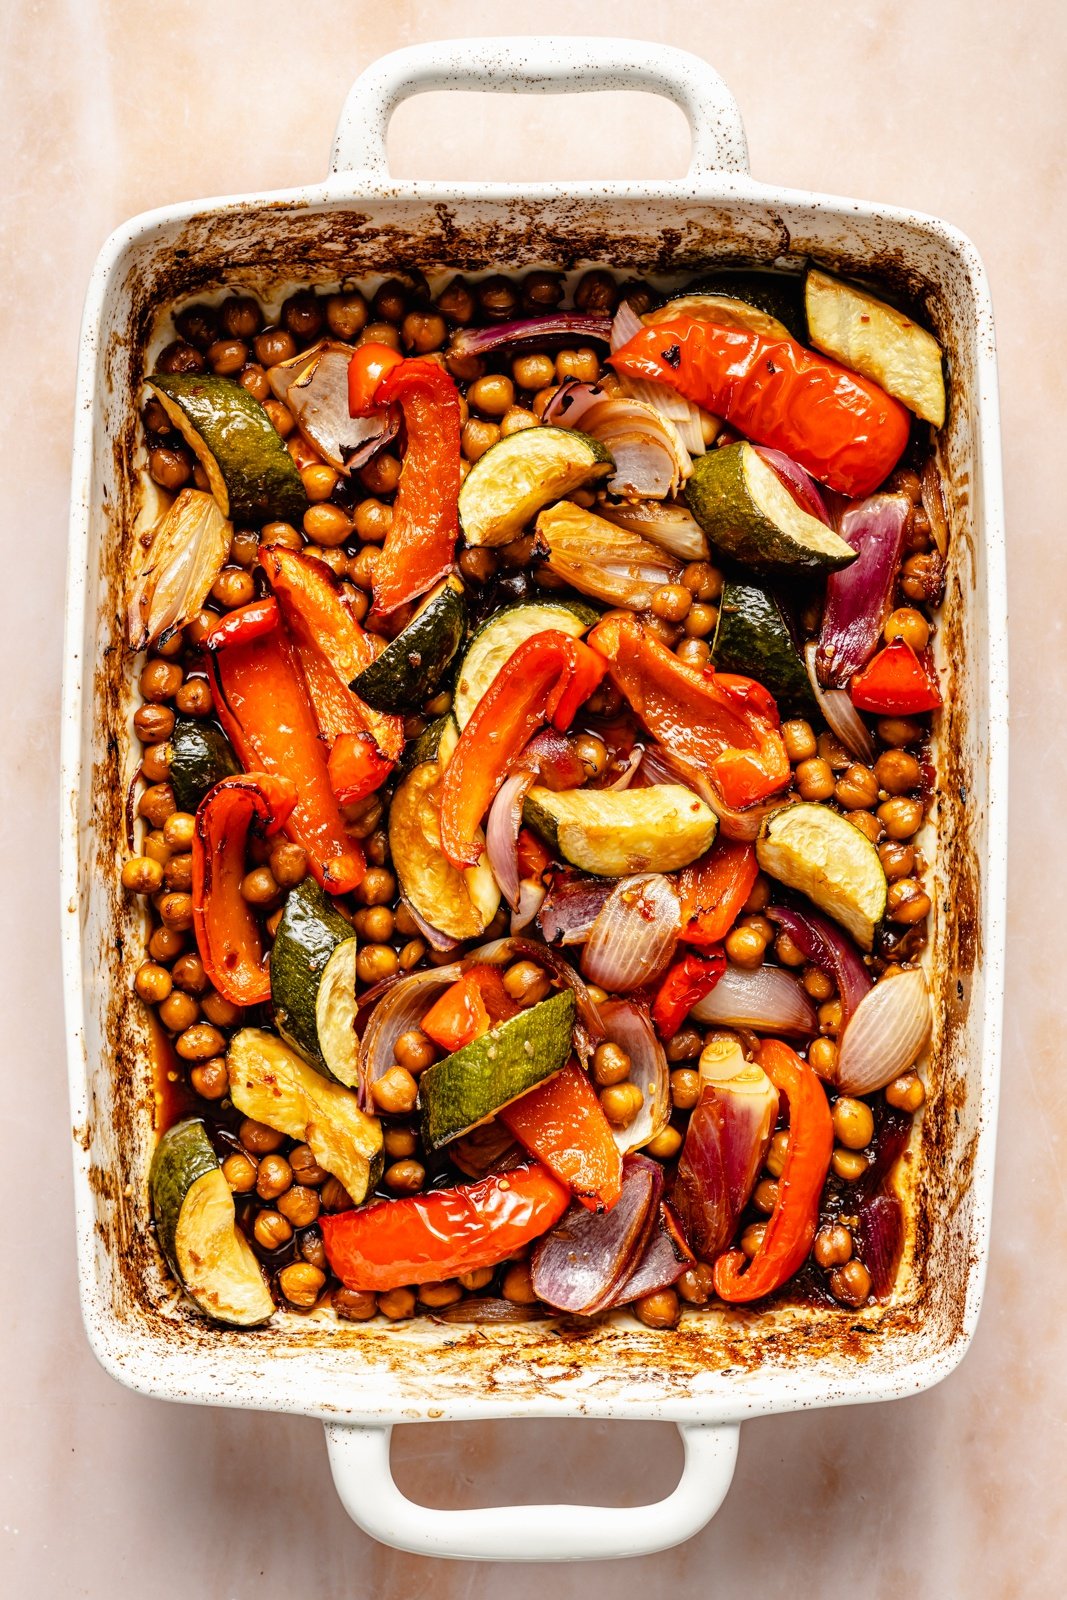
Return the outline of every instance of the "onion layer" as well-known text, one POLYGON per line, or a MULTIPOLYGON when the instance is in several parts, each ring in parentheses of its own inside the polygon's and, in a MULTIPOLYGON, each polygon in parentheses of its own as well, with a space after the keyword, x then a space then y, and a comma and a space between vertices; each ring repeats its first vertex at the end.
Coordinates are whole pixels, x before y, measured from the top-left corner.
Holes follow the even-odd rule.
POLYGON ((590 315, 573 312, 558 312, 550 315, 515 320, 475 329, 462 329, 453 334, 447 353, 468 356, 479 356, 507 346, 558 337, 571 337, 609 343, 612 335, 612 319, 606 315, 590 315))
POLYGON ((589 934, 582 959, 582 971, 587 978, 612 993, 625 992, 642 986, 654 980, 668 964, 681 928, 681 902, 668 877, 658 873, 644 873, 617 880, 589 934))
POLYGON ((656 1034, 646 1010, 633 1001, 609 1000, 600 1005, 600 1012, 608 1037, 627 1052, 631 1064, 629 1081, 642 1092, 642 1106, 631 1123, 624 1128, 613 1130, 616 1142, 625 1155, 649 1143, 666 1125, 670 1111, 670 1089, 669 1070, 663 1046, 656 1034))
POLYGON ((548 568, 583 594, 614 606, 624 606, 635 611, 649 608, 656 588, 678 581, 682 568, 665 550, 571 502, 563 501, 542 512, 536 523, 537 544, 546 552, 548 568))
POLYGON ((732 1027, 744 1027, 763 1032, 812 1035, 818 1031, 817 1015, 812 1002, 797 980, 781 967, 765 965, 751 971, 729 965, 715 988, 693 1008, 691 1015, 704 1024, 714 1023, 732 1027))
POLYGON ((882 1088, 911 1067, 925 1044, 932 1026, 931 1002, 925 973, 918 967, 885 979, 874 985, 859 1003, 841 1037, 835 1074, 836 1086, 850 1094, 866 1094, 882 1088))
POLYGON ((567 945, 584 944, 613 887, 612 880, 559 873, 555 876, 538 917, 541 932, 547 943, 567 945))
POLYGON ((573 1314, 591 1315, 604 1307, 640 1257, 648 1240, 665 1179, 658 1164, 639 1156, 629 1156, 624 1163, 621 1195, 609 1212, 592 1212, 574 1201, 558 1224, 536 1245, 532 1260, 532 1280, 536 1295, 547 1304, 573 1314))
POLYGON ((872 980, 859 952, 847 934, 830 920, 813 911, 800 912, 784 907, 769 907, 766 913, 793 941, 807 959, 832 978, 838 991, 842 1010, 842 1027, 846 1024, 871 986, 872 980))
POLYGON ((200 610, 226 559, 232 536, 232 524, 223 517, 212 494, 195 489, 183 489, 157 524, 150 545, 132 589, 127 612, 126 630, 129 647, 135 652, 183 626, 200 610))
POLYGON ((815 482, 806 471, 783 452, 764 446, 755 446, 756 452, 772 469, 802 509, 828 526, 832 526, 831 518, 821 492, 815 482))
POLYGON ((892 602, 911 506, 902 494, 878 494, 849 507, 839 518, 838 535, 858 553, 855 562, 828 577, 816 662, 820 682, 831 688, 845 687, 852 675, 866 665, 873 655, 892 602))
POLYGON ((489 863, 502 894, 513 910, 517 911, 520 903, 520 885, 517 849, 525 797, 536 776, 531 770, 519 770, 506 777, 491 805, 486 826, 486 846, 489 863))
MULTIPOLYGON (((623 377, 621 381, 624 391, 657 411, 673 425, 683 445, 691 456, 697 456, 706 453, 700 408, 665 385, 623 377)), ((610 347, 613 352, 626 344, 643 329, 644 323, 626 300, 617 309, 610 333, 610 347)))
POLYGON ((659 410, 628 394, 607 392, 598 385, 569 379, 553 395, 542 416, 544 424, 578 428, 607 447, 615 463, 615 471, 606 484, 611 493, 624 497, 661 500, 675 493, 692 471, 692 462, 673 424, 659 410))
POLYGON ((400 419, 393 408, 355 418, 349 413, 348 368, 354 348, 325 339, 317 346, 269 369, 267 376, 275 395, 292 411, 301 432, 335 469, 345 475, 366 463, 372 455, 397 433, 400 419))
POLYGON ((597 510, 601 516, 632 533, 649 540, 682 562, 706 561, 709 555, 707 538, 687 507, 679 503, 650 500, 620 503, 599 502, 597 510))
POLYGON ((816 668, 817 643, 810 639, 804 647, 804 658, 808 676, 816 702, 830 730, 853 756, 868 765, 874 761, 875 750, 869 731, 846 689, 825 689, 819 680, 816 668))
POLYGON ((661 1202, 654 1219, 650 1236, 642 1254, 624 1280, 610 1296, 603 1309, 610 1310, 672 1286, 694 1262, 695 1258, 682 1233, 676 1218, 667 1202, 661 1202))

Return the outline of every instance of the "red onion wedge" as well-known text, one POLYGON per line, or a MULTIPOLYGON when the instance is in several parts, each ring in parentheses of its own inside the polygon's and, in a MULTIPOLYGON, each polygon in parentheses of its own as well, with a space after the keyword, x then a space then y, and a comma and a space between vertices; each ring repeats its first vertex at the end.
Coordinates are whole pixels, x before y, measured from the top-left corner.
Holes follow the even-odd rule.
POLYGON ((631 532, 654 543, 682 562, 705 561, 710 556, 707 538, 687 507, 679 503, 650 500, 640 500, 635 502, 598 501, 597 510, 602 517, 631 532))
POLYGON ((449 355, 481 356, 501 348, 529 342, 557 338, 588 339, 610 344, 612 333, 612 319, 606 315, 591 315, 574 312, 557 312, 549 315, 509 321, 482 328, 459 330, 453 334, 448 350, 449 355))
POLYGON ((858 1208, 859 1223, 854 1232, 857 1255, 870 1271, 872 1292, 877 1300, 884 1301, 891 1295, 904 1244, 903 1207, 897 1195, 884 1193, 860 1201, 858 1208))
POLYGON ((946 556, 949 539, 949 529, 941 475, 932 457, 925 463, 921 477, 921 488, 922 504, 928 518, 936 547, 942 558, 946 556))
POLYGON ((860 761, 869 764, 875 759, 875 748, 869 731, 846 689, 826 689, 819 681, 816 665, 817 643, 810 639, 804 646, 804 660, 812 690, 820 711, 830 730, 846 749, 860 761))
POLYGON ((611 493, 629 499, 643 498, 662 500, 676 492, 692 470, 692 462, 673 424, 659 410, 628 394, 607 392, 598 385, 568 379, 553 395, 541 418, 545 424, 580 429, 610 450, 616 469, 606 485, 611 493))
POLYGON ((853 674, 867 664, 875 650, 891 606, 912 505, 903 494, 878 494, 851 506, 839 517, 838 535, 858 553, 855 562, 828 577, 816 661, 820 681, 829 688, 844 688, 853 674))
POLYGON ((182 490, 155 526, 149 546, 131 591, 126 620, 127 642, 131 650, 142 651, 148 644, 181 628, 200 610, 226 559, 233 531, 231 523, 223 517, 212 494, 192 488, 182 490))
POLYGON ((503 1124, 494 1118, 473 1128, 466 1134, 453 1141, 449 1147, 449 1159, 465 1175, 477 1181, 492 1171, 508 1170, 529 1158, 503 1124))
POLYGON ((581 593, 613 606, 624 606, 632 610, 647 610, 658 587, 678 581, 683 568, 666 550, 570 501, 561 501, 540 514, 535 525, 539 550, 545 552, 549 569, 581 593))
POLYGON ((664 874, 646 872, 617 880, 590 932, 582 958, 582 971, 586 978, 612 993, 624 992, 651 983, 664 969, 670 960, 681 926, 681 903, 673 884, 664 874))
POLYGON ((711 1261, 729 1245, 761 1171, 778 1114, 778 1094, 758 1063, 748 1062, 735 1040, 717 1040, 701 1057, 702 1096, 692 1113, 677 1168, 672 1199, 689 1242, 702 1260, 711 1261))
POLYGON ((668 1203, 660 1202, 648 1242, 641 1257, 625 1279, 612 1294, 602 1309, 610 1310, 670 1287, 694 1264, 695 1258, 684 1237, 677 1219, 668 1203))
POLYGON ((463 968, 458 962, 412 974, 392 984, 377 1003, 363 1031, 359 1047, 358 1068, 361 1100, 365 1107, 370 1105, 370 1087, 394 1065, 396 1040, 406 1031, 418 1027, 435 999, 462 975, 463 968))
POLYGON ((538 879, 525 879, 520 881, 519 890, 519 902, 512 914, 510 928, 511 934, 519 934, 535 920, 544 902, 547 891, 545 885, 538 879))
POLYGON ((517 770, 506 778, 491 805, 486 826, 486 847, 490 866, 503 896, 513 910, 517 910, 520 902, 520 884, 518 858, 518 835, 521 827, 524 800, 536 777, 532 770, 517 770))
POLYGON ((785 793, 765 802, 743 809, 730 807, 699 770, 661 745, 652 743, 646 750, 635 783, 647 786, 661 784, 680 783, 698 795, 716 815, 722 836, 733 840, 751 843, 757 838, 765 818, 790 802, 789 794, 785 793))
POLYGON ((365 464, 375 452, 396 435, 399 425, 398 413, 392 408, 354 419, 349 412, 348 369, 354 348, 325 339, 317 346, 269 369, 267 375, 274 393, 293 413, 300 431, 334 468, 344 475, 365 464))
POLYGON ((800 912, 784 907, 770 907, 766 913, 795 943, 806 959, 832 978, 837 989, 842 1009, 842 1026, 845 1026, 872 985, 872 979, 856 946, 846 933, 830 920, 813 911, 800 912))
POLYGON ((554 791, 558 791, 580 787, 585 781, 587 773, 573 743, 564 735, 549 727, 541 730, 527 744, 516 765, 516 769, 525 768, 533 772, 540 784, 554 791))
POLYGON ((558 873, 554 876, 552 884, 539 913, 538 922, 542 935, 548 943, 566 945, 584 944, 614 885, 613 880, 558 873))
MULTIPOLYGON (((646 381, 626 378, 621 380, 624 392, 652 407, 673 425, 685 449, 693 456, 702 455, 706 450, 700 408, 665 385, 646 381)), ((641 331, 644 324, 628 301, 623 301, 617 309, 610 333, 610 346, 612 351, 619 349, 641 331)))
POLYGON ((882 980, 871 988, 858 1004, 841 1037, 834 1080, 837 1087, 848 1094, 868 1094, 883 1087, 911 1068, 926 1042, 932 1026, 931 1000, 925 973, 918 967, 882 980))
POLYGON ((559 1310, 588 1316, 603 1308, 640 1258, 649 1237, 665 1179, 659 1164, 640 1156, 628 1156, 624 1162, 621 1196, 610 1211, 596 1213, 573 1201, 559 1223, 535 1246, 532 1259, 532 1284, 539 1299, 559 1310))
POLYGON ((642 1106, 631 1123, 625 1127, 613 1130, 616 1142, 625 1155, 646 1145, 662 1131, 670 1115, 670 1089, 669 1070, 663 1046, 656 1034, 646 1010, 634 1001, 610 1000, 601 1004, 600 1013, 608 1037, 629 1054, 631 1065, 629 1082, 642 1091, 642 1106))
POLYGON ((544 1306, 524 1304, 493 1297, 472 1297, 464 1299, 430 1314, 433 1321, 453 1325, 479 1325, 483 1326, 517 1324, 543 1320, 553 1314, 544 1306))
POLYGON ((812 1035, 818 1032, 818 1021, 814 1005, 798 981, 784 968, 765 965, 751 971, 729 965, 715 988, 693 1008, 691 1015, 703 1024, 719 1024, 729 1027, 746 1027, 758 1032, 812 1035))
POLYGON ((783 452, 764 446, 755 446, 756 453, 770 466, 801 508, 829 527, 833 526, 826 503, 819 488, 807 472, 783 452))

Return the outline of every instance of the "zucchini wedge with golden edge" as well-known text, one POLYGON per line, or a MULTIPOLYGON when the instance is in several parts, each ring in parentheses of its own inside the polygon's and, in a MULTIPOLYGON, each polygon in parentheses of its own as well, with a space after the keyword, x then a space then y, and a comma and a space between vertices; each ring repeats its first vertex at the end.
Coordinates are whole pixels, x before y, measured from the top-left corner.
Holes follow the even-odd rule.
POLYGON ((672 320, 677 317, 687 317, 757 334, 768 339, 792 338, 789 328, 775 316, 757 306, 728 294, 688 293, 669 301, 656 310, 646 314, 643 320, 646 324, 654 325, 672 320))
POLYGON ((456 655, 466 630, 467 608, 462 585, 456 577, 449 577, 433 591, 408 623, 373 661, 350 684, 351 689, 376 711, 391 713, 418 710, 426 699, 433 695, 456 655))
POLYGON ((808 897, 814 905, 841 924, 863 949, 872 950, 875 928, 885 915, 887 885, 876 847, 844 816, 818 804, 796 803, 778 810, 763 823, 756 847, 759 866, 773 878, 808 897))
POLYGON ((579 431, 543 425, 525 429, 499 440, 474 464, 460 488, 458 507, 461 528, 468 545, 493 546, 506 543, 517 536, 542 507, 584 485, 610 476, 616 463, 602 444, 579 431))
POLYGON ((483 1036, 426 1069, 419 1081, 423 1142, 427 1151, 434 1151, 494 1116, 497 1112, 564 1067, 571 1056, 576 1007, 573 993, 568 988, 489 1030, 483 1036))
POLYGON ((310 875, 289 891, 270 955, 270 984, 274 1020, 283 1038, 315 1069, 351 1088, 357 1085, 358 1042, 356 1034, 356 971, 357 939, 351 927, 310 875))
POLYGON ((476 630, 460 666, 453 697, 453 712, 460 729, 465 726, 478 703, 502 667, 524 641, 542 631, 555 630, 579 639, 599 618, 597 611, 576 601, 547 601, 512 606, 496 613, 476 630))
POLYGON ((810 341, 816 349, 875 382, 924 420, 940 428, 945 422, 946 401, 941 348, 937 340, 914 320, 865 291, 814 268, 807 273, 805 295, 810 341))
POLYGON ((588 873, 606 877, 620 877, 643 871, 668 873, 689 864, 711 846, 717 830, 717 819, 705 802, 683 785, 667 784, 623 791, 582 789, 555 792, 540 786, 531 787, 524 803, 523 820, 559 858, 588 873))
POLYGON ((794 709, 806 717, 819 714, 804 662, 800 656, 782 609, 774 595, 761 587, 727 580, 719 600, 719 616, 711 648, 711 658, 717 670, 753 677, 771 693, 780 707, 794 709))
POLYGON ((205 1314, 220 1322, 246 1328, 267 1321, 275 1307, 256 1256, 236 1224, 233 1198, 202 1121, 190 1118, 170 1127, 159 1141, 150 1167, 149 1186, 158 1242, 175 1278, 205 1314))
MULTIPOLYGON (((500 891, 484 850, 476 867, 457 869, 444 857, 440 836, 440 793, 445 771, 460 737, 453 720, 449 717, 437 736, 436 759, 421 762, 405 777, 395 792, 388 817, 390 851, 402 894, 429 925, 451 938, 463 940, 479 936, 491 922, 500 904, 500 891)), ((479 830, 478 839, 484 846, 484 836, 479 830)))
POLYGON ((685 499, 710 542, 722 553, 755 570, 766 573, 831 572, 849 565, 857 553, 824 523, 801 508, 772 469, 748 442, 741 442, 708 452, 695 463, 693 472, 685 487, 685 499))
POLYGON ((238 526, 279 520, 299 525, 309 503, 295 463, 260 402, 235 382, 213 374, 155 374, 145 380, 175 428, 179 430, 202 465, 222 514, 238 526))
POLYGON ((378 1120, 360 1110, 355 1092, 322 1076, 276 1035, 246 1027, 231 1038, 227 1058, 231 1100, 239 1112, 310 1146, 317 1163, 337 1178, 357 1205, 379 1181, 384 1165, 382 1129, 378 1120))

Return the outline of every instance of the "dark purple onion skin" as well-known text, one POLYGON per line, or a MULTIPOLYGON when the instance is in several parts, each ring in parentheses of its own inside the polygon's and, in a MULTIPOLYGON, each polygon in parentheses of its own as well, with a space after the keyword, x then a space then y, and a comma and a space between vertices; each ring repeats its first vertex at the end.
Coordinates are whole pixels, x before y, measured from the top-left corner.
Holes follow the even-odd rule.
POLYGON ((899 503, 869 512, 870 522, 866 527, 863 520, 865 502, 854 504, 841 518, 838 534, 859 553, 853 564, 829 576, 816 661, 820 682, 828 688, 845 687, 851 676, 868 662, 877 647, 885 617, 890 608, 904 545, 910 507, 904 496, 874 496, 870 498, 899 503))
POLYGON ((661 1201, 645 1251, 633 1269, 602 1309, 609 1310, 670 1287, 695 1263, 695 1258, 686 1241, 677 1219, 668 1203, 661 1201))
POLYGON ((859 951, 845 933, 828 920, 812 910, 798 911, 788 907, 770 907, 766 913, 799 947, 806 958, 830 976, 837 985, 842 1005, 842 1023, 847 1023, 863 995, 872 987, 873 981, 864 964, 859 951))
POLYGON ((566 943, 567 933, 586 936, 614 886, 613 880, 560 872, 554 875, 550 889, 537 916, 537 923, 547 943, 566 943))
POLYGON ((534 1289, 545 1303, 575 1315, 593 1315, 612 1302, 615 1291, 628 1278, 643 1255, 653 1227, 664 1186, 663 1168, 656 1162, 635 1154, 623 1159, 623 1194, 610 1212, 594 1213, 574 1201, 558 1224, 538 1242, 531 1259, 534 1289), (600 1275, 590 1266, 588 1292, 579 1304, 577 1289, 568 1290, 565 1281, 569 1262, 574 1262, 577 1251, 590 1263, 600 1254, 600 1275))
POLYGON ((536 340, 580 337, 610 344, 612 317, 572 312, 555 312, 550 314, 518 319, 488 327, 460 330, 453 337, 449 350, 452 354, 479 355, 501 348, 536 340))

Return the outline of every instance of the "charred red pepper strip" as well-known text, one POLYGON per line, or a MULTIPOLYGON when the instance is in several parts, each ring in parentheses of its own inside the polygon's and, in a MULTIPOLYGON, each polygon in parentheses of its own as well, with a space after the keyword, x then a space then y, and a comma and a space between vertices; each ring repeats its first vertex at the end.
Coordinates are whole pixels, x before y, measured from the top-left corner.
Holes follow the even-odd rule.
MULTIPOLYGON (((349 836, 330 782, 325 747, 321 738, 293 648, 282 628, 247 642, 242 635, 240 612, 231 613, 205 640, 205 652, 211 675, 217 714, 244 768, 292 779, 299 798, 284 827, 287 836, 305 849, 313 876, 330 893, 344 893, 356 887, 365 874, 365 861, 359 845, 349 836)), ((248 611, 260 609, 255 601, 248 611)))
POLYGON ((212 986, 224 999, 239 1007, 260 1004, 270 999, 270 982, 258 923, 240 889, 246 870, 246 845, 249 831, 254 822, 268 838, 282 827, 297 801, 297 787, 287 779, 258 772, 221 780, 207 795, 198 808, 192 845, 192 899, 194 932, 199 955, 212 986))
POLYGON ((734 923, 752 892, 759 870, 754 845, 733 840, 720 835, 706 854, 677 874, 676 887, 681 900, 683 917, 687 919, 680 937, 687 942, 702 947, 720 944, 734 923))
POLYGON ((506 992, 499 967, 480 965, 471 968, 442 994, 422 1019, 420 1029, 441 1048, 450 1053, 462 1048, 488 1032, 490 1028, 518 1014, 519 1008, 506 992))
POLYGON ((873 657, 866 667, 852 677, 849 688, 854 705, 861 710, 883 716, 911 716, 935 710, 942 704, 942 697, 932 670, 903 639, 896 639, 873 657))
POLYGON ((575 1198, 589 1211, 610 1210, 620 1197, 622 1180, 622 1156, 590 1078, 572 1061, 559 1073, 498 1112, 498 1120, 561 1181, 569 1186, 575 1198))
POLYGON ((281 613, 277 600, 269 596, 250 603, 223 616, 212 628, 213 649, 217 650, 237 644, 246 645, 275 633, 281 627, 281 613))
POLYGON ((328 772, 334 793, 342 805, 355 804, 378 790, 394 770, 394 762, 383 757, 368 734, 345 732, 339 734, 334 741, 328 759, 328 772))
POLYGON ((541 841, 526 828, 520 828, 517 844, 517 856, 520 880, 543 880, 544 875, 551 864, 551 856, 541 841))
POLYGON ((789 1118, 788 1143, 783 1169, 778 1181, 778 1196, 757 1253, 749 1263, 739 1248, 719 1256, 714 1265, 714 1290, 721 1299, 731 1303, 747 1303, 775 1292, 795 1273, 807 1257, 816 1232, 820 1199, 832 1156, 834 1136, 830 1110, 822 1084, 811 1067, 779 1040, 764 1040, 759 1062, 776 1089, 787 1098, 789 1118))
POLYGON ((871 493, 895 467, 909 438, 910 418, 907 408, 871 381, 793 342, 685 317, 647 327, 607 358, 617 371, 631 377, 667 384, 695 403, 720 416, 748 438, 784 452, 829 488, 858 499, 871 493))
POLYGON ((449 1278, 503 1261, 555 1225, 570 1202, 570 1190, 537 1162, 470 1183, 394 1200, 381 1201, 359 1209, 320 1218, 323 1241, 330 1266, 348 1289, 377 1291, 449 1278))
POLYGON ((481 821, 516 758, 555 707, 555 726, 561 730, 603 677, 605 665, 585 644, 556 630, 546 630, 525 640, 502 666, 468 720, 446 771, 441 798, 441 838, 445 855, 455 867, 475 866, 482 852, 476 836, 481 821))
POLYGON ((765 799, 789 783, 791 768, 778 728, 777 707, 768 692, 752 680, 687 666, 631 616, 608 615, 589 634, 588 643, 608 660, 611 678, 642 722, 660 742, 705 773, 730 807, 744 807, 765 799))
POLYGON ((724 973, 726 965, 725 955, 720 949, 705 956, 687 954, 670 967, 657 992, 651 1011, 652 1021, 661 1039, 668 1040, 674 1037, 694 1006, 712 991, 724 973))
MULTIPOLYGON (((444 368, 425 360, 407 359, 387 368, 374 391, 371 408, 376 410, 398 403, 403 414, 407 443, 390 526, 375 573, 372 618, 379 618, 426 592, 451 570, 458 531, 458 497, 460 486, 460 400, 455 384, 444 368)), ((350 382, 350 400, 365 401, 358 382, 350 382)), ((361 354, 353 356, 353 369, 361 354)))
POLYGON ((372 641, 348 608, 337 579, 321 561, 278 545, 262 548, 259 559, 296 646, 320 730, 330 743, 341 735, 365 732, 390 764, 400 757, 404 744, 403 718, 374 711, 348 685, 376 657, 372 641))

